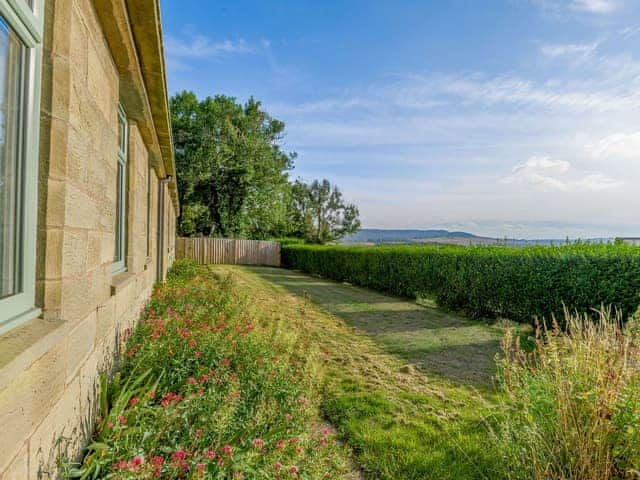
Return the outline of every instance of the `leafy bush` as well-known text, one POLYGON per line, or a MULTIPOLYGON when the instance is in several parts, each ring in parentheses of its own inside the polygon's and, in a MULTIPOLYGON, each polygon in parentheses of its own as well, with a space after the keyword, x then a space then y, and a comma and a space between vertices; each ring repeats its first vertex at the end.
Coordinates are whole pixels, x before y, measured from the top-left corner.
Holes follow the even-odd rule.
POLYGON ((503 345, 504 355, 498 360, 500 388, 505 394, 499 409, 501 413, 493 437, 497 442, 496 452, 503 456, 504 477, 515 479, 561 479, 602 480, 640 477, 640 337, 622 331, 620 319, 603 312, 597 322, 583 316, 568 317, 566 334, 556 325, 550 329, 539 329, 534 353, 525 354, 508 334, 503 345))
POLYGON ((286 326, 275 324, 264 325, 249 317, 232 279, 217 277, 205 268, 184 261, 176 263, 167 284, 158 288, 144 311, 139 325, 128 341, 123 366, 111 381, 102 380, 101 419, 83 464, 72 473, 75 477, 124 479, 177 478, 255 479, 280 478, 333 478, 342 471, 342 452, 326 427, 314 425, 317 414, 312 372, 318 369, 308 365, 319 363, 319 354, 311 345, 300 350, 295 334, 287 332, 286 326))
POLYGON ((169 281, 176 280, 180 281, 181 280, 186 281, 194 278, 197 274, 199 266, 197 262, 193 260, 189 259, 177 259, 173 264, 171 268, 167 274, 167 280, 169 281))
POLYGON ((572 311, 583 311, 609 304, 627 314, 633 313, 640 304, 640 248, 632 246, 602 245, 572 245, 557 247, 536 247, 518 248, 496 247, 412 246, 350 247, 343 246, 283 245, 282 259, 285 266, 405 297, 433 296, 442 307, 464 311, 472 317, 502 317, 521 322, 533 322, 534 318, 550 318, 554 314, 561 315, 565 307, 572 311))

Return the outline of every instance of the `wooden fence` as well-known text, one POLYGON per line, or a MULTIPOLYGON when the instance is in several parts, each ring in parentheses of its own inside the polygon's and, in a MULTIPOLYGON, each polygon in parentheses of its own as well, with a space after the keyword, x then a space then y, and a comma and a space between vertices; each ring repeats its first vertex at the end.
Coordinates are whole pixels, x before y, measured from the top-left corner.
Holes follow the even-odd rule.
POLYGON ((280 243, 268 241, 248 240, 202 237, 186 238, 178 237, 176 241, 176 258, 190 258, 201 264, 227 264, 250 265, 280 266, 280 243))

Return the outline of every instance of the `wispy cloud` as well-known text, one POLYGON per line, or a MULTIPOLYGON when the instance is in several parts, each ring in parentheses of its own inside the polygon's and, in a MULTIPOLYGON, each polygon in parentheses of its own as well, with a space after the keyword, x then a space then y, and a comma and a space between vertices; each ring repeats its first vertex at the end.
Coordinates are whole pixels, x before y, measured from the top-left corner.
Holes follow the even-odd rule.
POLYGON ((174 36, 167 36, 165 40, 165 48, 167 60, 170 69, 177 71, 192 69, 192 63, 196 61, 257 53, 263 46, 263 41, 260 46, 254 46, 250 45, 242 38, 234 40, 227 39, 221 40, 214 40, 204 35, 198 34, 186 34, 178 38, 174 36))
POLYGON ((186 39, 180 39, 173 37, 168 37, 165 42, 167 53, 169 56, 181 58, 200 58, 213 57, 226 54, 243 54, 255 52, 255 49, 249 46, 246 41, 242 39, 236 40, 230 40, 214 41, 207 37, 202 35, 196 35, 186 39))
POLYGON ((572 12, 577 13, 584 13, 598 15, 606 15, 611 14, 621 9, 625 0, 529 0, 535 5, 541 8, 545 13, 562 16, 572 12))
POLYGON ((563 57, 583 59, 587 58, 596 51, 599 45, 598 41, 590 44, 543 44, 541 47, 542 54, 548 57, 553 58, 563 57))
POLYGON ((606 136, 593 143, 586 145, 586 148, 592 156, 598 159, 606 160, 609 159, 616 159, 630 160, 640 163, 640 132, 633 132, 629 133, 614 133, 606 136))
POLYGON ((573 0, 570 5, 570 8, 579 11, 583 11, 598 14, 606 14, 614 12, 620 8, 620 0, 573 0))
POLYGON ((548 157, 541 157, 533 156, 523 163, 513 167, 511 174, 503 179, 503 183, 516 183, 527 186, 531 186, 547 190, 556 190, 564 192, 595 192, 619 187, 622 182, 606 176, 599 172, 571 174, 571 163, 563 160, 555 160, 548 157))

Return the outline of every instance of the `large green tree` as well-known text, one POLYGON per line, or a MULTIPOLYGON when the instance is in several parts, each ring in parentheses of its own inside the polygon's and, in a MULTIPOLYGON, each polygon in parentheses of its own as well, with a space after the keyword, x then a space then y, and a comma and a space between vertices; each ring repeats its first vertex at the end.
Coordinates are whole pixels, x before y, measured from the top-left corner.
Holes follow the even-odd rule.
POLYGON ((353 204, 346 203, 339 188, 325 179, 321 181, 315 180, 308 185, 298 178, 291 186, 291 208, 290 213, 292 234, 313 243, 324 243, 337 240, 347 234, 357 231, 360 227, 359 212, 357 207, 353 204))
POLYGON ((287 225, 287 208, 290 188, 287 171, 292 168, 295 155, 282 151, 281 142, 285 127, 283 122, 273 118, 262 109, 260 102, 251 99, 243 106, 233 98, 222 95, 199 100, 193 92, 184 91, 172 97, 170 103, 176 156, 177 178, 182 209, 178 228, 181 235, 194 235, 263 238, 283 234, 287 225))

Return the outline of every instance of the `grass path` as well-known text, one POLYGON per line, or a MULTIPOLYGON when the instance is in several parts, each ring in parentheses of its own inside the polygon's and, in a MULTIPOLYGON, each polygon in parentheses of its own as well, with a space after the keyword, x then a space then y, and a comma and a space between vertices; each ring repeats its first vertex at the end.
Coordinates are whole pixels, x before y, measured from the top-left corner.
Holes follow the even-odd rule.
POLYGON ((253 314, 279 321, 302 334, 306 341, 318 344, 324 353, 324 382, 321 402, 323 413, 338 429, 342 437, 351 447, 365 478, 403 479, 452 479, 495 478, 493 460, 483 419, 491 410, 493 362, 503 330, 471 321, 408 301, 390 297, 363 289, 311 277, 282 269, 255 267, 211 266, 218 272, 233 275, 248 295, 249 307, 253 314))

